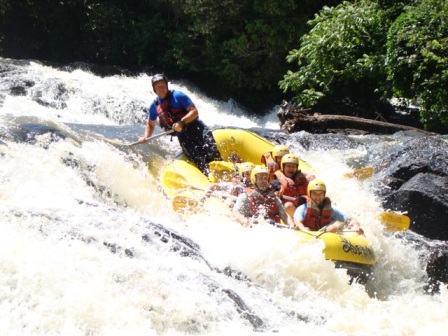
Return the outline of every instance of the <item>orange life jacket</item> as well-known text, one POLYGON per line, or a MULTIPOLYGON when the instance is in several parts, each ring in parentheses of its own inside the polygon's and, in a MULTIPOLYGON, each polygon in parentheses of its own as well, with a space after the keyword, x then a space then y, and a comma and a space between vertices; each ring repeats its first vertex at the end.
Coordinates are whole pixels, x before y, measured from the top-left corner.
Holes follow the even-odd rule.
POLYGON ((331 223, 332 216, 332 212, 331 201, 328 197, 325 197, 323 204, 323 208, 321 209, 317 206, 315 202, 311 200, 308 196, 302 196, 300 203, 306 203, 306 211, 304 220, 303 224, 312 230, 312 231, 316 231, 325 226, 331 223))
POLYGON ((156 105, 156 109, 159 120, 159 124, 162 129, 167 130, 171 129, 173 124, 180 121, 188 112, 183 108, 176 108, 170 107, 169 103, 172 96, 172 91, 168 91, 168 93, 166 97, 161 104, 159 102, 157 98, 155 98, 154 103, 156 105))
POLYGON ((286 177, 283 172, 279 171, 275 172, 275 174, 281 185, 279 193, 280 196, 287 196, 296 198, 295 200, 287 199, 281 197, 283 205, 284 204, 289 201, 292 202, 296 207, 299 201, 300 196, 307 194, 308 181, 304 174, 303 175, 299 169, 295 174, 293 179, 286 177))
POLYGON ((251 213, 254 217, 261 215, 266 219, 271 219, 278 223, 280 222, 279 210, 275 198, 275 194, 273 189, 271 186, 265 191, 260 191, 257 187, 251 186, 253 187, 247 188, 247 195, 250 202, 250 209, 251 213))
POLYGON ((269 181, 272 181, 277 178, 276 177, 274 174, 275 172, 280 170, 280 168, 276 162, 274 157, 272 156, 272 152, 266 152, 268 153, 264 153, 261 157, 261 163, 266 166, 270 173, 270 176, 269 181))

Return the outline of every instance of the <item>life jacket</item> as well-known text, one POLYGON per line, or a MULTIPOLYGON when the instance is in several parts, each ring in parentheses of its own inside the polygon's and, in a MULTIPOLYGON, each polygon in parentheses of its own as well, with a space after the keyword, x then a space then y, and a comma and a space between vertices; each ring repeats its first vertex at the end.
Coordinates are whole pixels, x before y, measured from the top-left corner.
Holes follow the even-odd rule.
POLYGON ((232 180, 233 185, 230 191, 230 195, 233 196, 232 201, 228 204, 230 209, 234 209, 233 208, 236 202, 238 196, 243 193, 248 191, 249 189, 253 187, 253 186, 250 182, 248 183, 245 182, 243 178, 238 180, 232 180))
POLYGON ((251 182, 247 183, 246 183, 244 178, 240 178, 237 180, 233 180, 234 186, 231 191, 231 195, 236 196, 236 197, 245 192, 249 192, 253 189, 253 185, 251 182))
POLYGON ((173 124, 180 121, 188 112, 182 107, 178 108, 174 108, 169 105, 171 99, 174 93, 170 90, 167 95, 161 104, 156 96, 154 102, 159 120, 159 126, 165 130, 170 130, 173 124))
POLYGON ((270 175, 269 181, 272 181, 277 178, 276 177, 274 174, 275 172, 280 170, 280 168, 278 164, 276 163, 275 159, 272 155, 272 152, 266 152, 268 153, 264 153, 261 157, 261 163, 266 166, 266 167, 269 171, 270 175))
POLYGON ((299 169, 294 176, 294 180, 285 176, 283 172, 279 171, 275 172, 275 174, 281 186, 279 193, 280 196, 285 196, 294 197, 297 199, 293 200, 281 198, 284 205, 288 201, 292 202, 296 207, 299 201, 300 196, 307 194, 308 181, 304 174, 303 175, 299 169))
POLYGON ((252 216, 256 217, 262 215, 266 219, 271 219, 278 223, 280 222, 279 210, 275 198, 276 196, 271 186, 265 191, 260 191, 257 187, 251 186, 253 187, 246 187, 247 193, 248 198, 250 202, 250 211, 252 216))
POLYGON ((302 196, 300 203, 306 203, 306 211, 304 220, 303 224, 309 228, 313 231, 317 231, 321 228, 331 223, 332 213, 331 201, 327 196, 323 201, 323 207, 321 210, 312 199, 307 196, 302 196))

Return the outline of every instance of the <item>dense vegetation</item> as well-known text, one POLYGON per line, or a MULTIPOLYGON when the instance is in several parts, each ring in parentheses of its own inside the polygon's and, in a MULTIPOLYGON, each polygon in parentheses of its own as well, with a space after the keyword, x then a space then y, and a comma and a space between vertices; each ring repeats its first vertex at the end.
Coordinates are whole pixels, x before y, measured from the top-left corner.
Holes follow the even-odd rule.
POLYGON ((335 110, 367 117, 387 111, 387 98, 398 97, 419 101, 421 108, 421 118, 427 128, 436 129, 448 124, 448 2, 444 0, 366 0, 345 2, 333 0, 269 0, 130 0, 126 1, 70 0, 1 0, 0 5, 0 52, 3 57, 18 58, 32 58, 62 63, 81 62, 124 67, 131 70, 153 72, 163 71, 171 77, 189 78, 220 99, 232 98, 256 111, 279 102, 282 98, 295 99, 300 105, 334 113, 335 110))
MULTIPOLYGON (((361 111, 355 111, 363 116, 379 111, 384 114, 388 112, 380 104, 393 97, 408 101, 417 100, 420 106, 420 119, 427 129, 446 131, 448 124, 448 0, 396 1, 366 1, 346 2, 332 8, 324 7, 315 18, 309 22, 313 29, 301 38, 300 48, 291 50, 286 60, 297 65, 297 71, 289 70, 280 83, 282 89, 296 93, 295 100, 302 106, 319 106, 325 110, 334 110, 342 98, 357 107, 362 106, 361 111)), ((348 104, 345 104, 343 109, 346 114, 348 104)))

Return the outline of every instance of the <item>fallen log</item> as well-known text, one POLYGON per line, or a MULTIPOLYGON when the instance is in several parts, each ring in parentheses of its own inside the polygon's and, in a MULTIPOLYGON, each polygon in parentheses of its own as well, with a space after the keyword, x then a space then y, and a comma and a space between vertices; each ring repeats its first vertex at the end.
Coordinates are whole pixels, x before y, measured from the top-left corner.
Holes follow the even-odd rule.
POLYGON ((306 131, 310 133, 332 133, 355 134, 392 134, 401 131, 412 131, 424 133, 430 135, 434 134, 415 127, 375 120, 343 115, 325 115, 314 112, 310 109, 301 109, 284 101, 277 114, 280 123, 280 127, 290 133, 301 131, 306 131))

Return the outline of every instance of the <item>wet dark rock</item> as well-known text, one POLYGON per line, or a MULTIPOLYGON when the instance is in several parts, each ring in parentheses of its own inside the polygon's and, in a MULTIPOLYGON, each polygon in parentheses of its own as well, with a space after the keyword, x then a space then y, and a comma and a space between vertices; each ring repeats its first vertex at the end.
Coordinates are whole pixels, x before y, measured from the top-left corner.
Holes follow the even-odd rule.
POLYGON ((425 293, 430 294, 439 293, 441 287, 448 283, 448 241, 429 240, 425 237, 411 231, 406 231, 396 234, 397 238, 401 238, 406 245, 413 245, 419 254, 419 258, 422 264, 422 266, 426 271, 428 277, 424 289, 425 293))
POLYGON ((13 86, 15 87, 11 87, 10 92, 11 95, 16 96, 25 96, 27 92, 26 88, 22 86, 13 86))
POLYGON ((377 173, 372 182, 377 186, 376 193, 382 198, 384 207, 391 210, 407 212, 411 220, 411 230, 431 239, 448 240, 448 225, 444 224, 448 215, 448 143, 433 137, 423 137, 421 138, 414 138, 396 147, 380 160, 374 164, 374 169, 377 173))
POLYGON ((43 135, 48 134, 48 143, 42 147, 47 148, 50 143, 56 142, 67 138, 67 134, 53 126, 45 124, 33 123, 21 123, 9 129, 7 134, 0 134, 0 138, 4 138, 18 142, 24 142, 32 144, 36 144, 38 141, 38 137, 43 135))
POLYGON ((448 240, 448 225, 441 225, 441 219, 448 218, 448 176, 443 177, 432 174, 419 173, 413 177, 398 189, 384 198, 384 207, 391 208, 402 211, 407 211, 411 219, 411 230, 419 233, 428 238, 433 239, 448 240))
POLYGON ((442 253, 437 251, 431 254, 431 261, 427 264, 426 271, 429 278, 428 284, 426 290, 429 293, 438 293, 442 284, 448 284, 448 252, 442 253))

